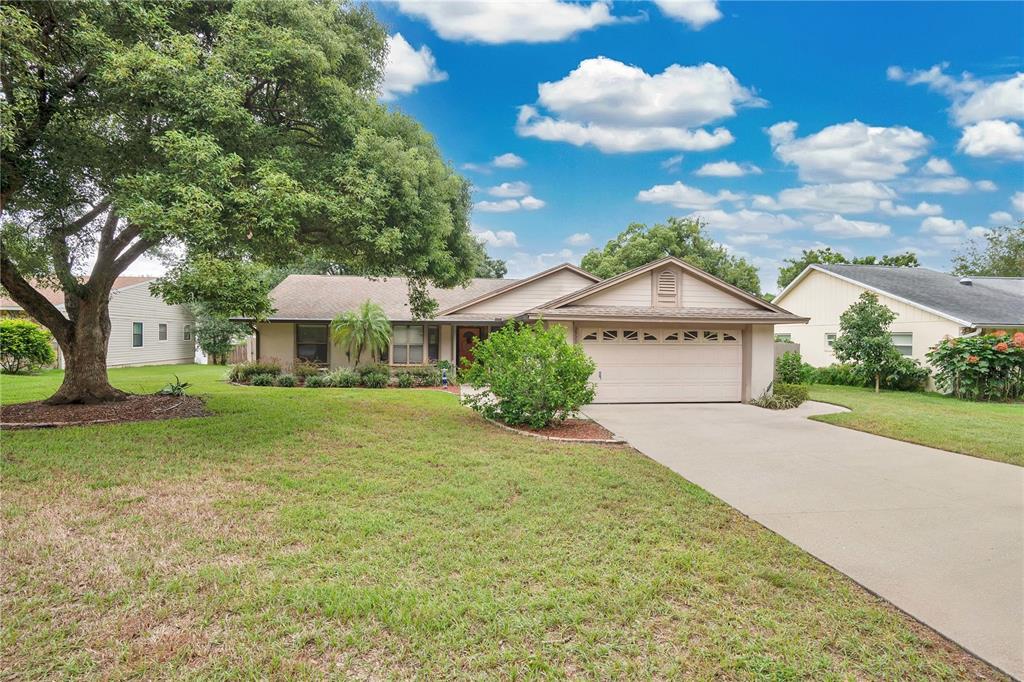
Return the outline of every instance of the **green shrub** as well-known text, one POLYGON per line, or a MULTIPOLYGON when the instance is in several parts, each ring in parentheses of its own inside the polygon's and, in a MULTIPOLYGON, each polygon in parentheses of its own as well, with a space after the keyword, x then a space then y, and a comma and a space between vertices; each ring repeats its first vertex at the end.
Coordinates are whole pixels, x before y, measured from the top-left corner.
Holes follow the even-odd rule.
POLYGON ((311 376, 322 374, 323 370, 320 365, 297 357, 293 363, 292 371, 296 378, 303 380, 311 376))
POLYGON ((267 374, 275 376, 281 373, 281 365, 275 360, 266 360, 262 361, 253 361, 237 364, 232 367, 229 373, 229 380, 236 382, 244 382, 251 381, 252 377, 258 374, 267 374))
POLYGON ((360 382, 362 386, 369 388, 383 388, 387 387, 390 380, 390 372, 378 368, 377 370, 364 373, 361 374, 360 382))
POLYGON ((828 385, 835 385, 864 387, 868 385, 868 380, 858 373, 854 365, 850 364, 833 364, 829 366, 815 369, 812 378, 812 383, 828 385))
POLYGON ((547 328, 539 321, 533 325, 511 323, 474 345, 475 362, 460 370, 460 378, 479 391, 465 400, 468 405, 488 418, 497 419, 511 425, 526 424, 536 429, 554 422, 563 420, 594 399, 594 388, 590 378, 596 366, 582 348, 568 341, 563 327, 557 325, 547 328))
POLYGON ((291 374, 282 374, 277 377, 274 385, 281 387, 294 387, 296 384, 296 377, 291 374))
POLYGON ((799 406, 808 398, 809 392, 808 386, 797 384, 773 383, 763 394, 756 399, 751 401, 752 405, 768 409, 791 409, 799 406))
POLYGON ((360 381, 360 375, 353 370, 346 368, 340 368, 328 375, 332 385, 336 387, 347 388, 358 386, 360 381))
POLYGON ((0 323, 0 367, 4 373, 12 374, 23 373, 34 373, 44 366, 53 364, 56 360, 56 355, 52 345, 52 337, 46 329, 28 320, 22 319, 2 319, 0 323))
POLYGON ((371 363, 357 368, 356 370, 359 374, 361 378, 369 374, 380 374, 382 373, 390 377, 390 367, 384 363, 371 363))
POLYGON ((157 392, 157 395, 178 397, 186 395, 186 389, 192 384, 188 382, 181 382, 178 375, 174 375, 175 379, 174 382, 169 383, 157 392))
POLYGON ((800 384, 810 383, 814 374, 814 368, 807 363, 802 362, 801 355, 797 352, 789 351, 784 353, 776 359, 775 368, 776 380, 783 383, 800 384))
POLYGON ((998 330, 993 333, 969 337, 945 338, 927 353, 928 362, 935 368, 935 380, 938 387, 959 398, 974 400, 1019 400, 1024 398, 1024 332, 1009 333, 1003 330, 998 330))
POLYGON ((401 371, 396 376, 398 388, 412 388, 414 385, 414 378, 413 374, 407 371, 401 371))
POLYGON ((261 373, 250 376, 249 383, 253 386, 273 386, 275 379, 275 375, 268 373, 261 373))
POLYGON ((332 384, 328 375, 318 374, 307 376, 304 382, 304 386, 308 388, 322 388, 331 387, 332 384))
POLYGON ((887 389, 903 391, 923 391, 927 386, 931 372, 918 361, 909 357, 901 356, 899 360, 894 363, 881 378, 882 386, 887 389))
MULTIPOLYGON (((441 382, 441 373, 437 366, 432 365, 423 367, 412 367, 402 371, 411 375, 414 386, 438 386, 441 382)), ((401 377, 401 371, 397 376, 401 377)))

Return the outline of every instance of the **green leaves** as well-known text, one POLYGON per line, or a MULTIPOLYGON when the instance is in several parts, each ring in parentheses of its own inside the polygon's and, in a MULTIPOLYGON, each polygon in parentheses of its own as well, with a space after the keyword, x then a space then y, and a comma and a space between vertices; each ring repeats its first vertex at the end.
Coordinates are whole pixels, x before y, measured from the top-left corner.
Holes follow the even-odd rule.
POLYGON ((547 328, 541 320, 530 326, 512 322, 473 346, 474 361, 470 366, 460 369, 460 379, 480 391, 464 400, 475 410, 492 419, 498 419, 510 425, 525 424, 539 429, 555 421, 561 421, 594 399, 594 388, 589 379, 595 370, 595 364, 581 347, 567 341, 565 329, 557 324, 547 328))
POLYGON ((927 353, 928 362, 936 369, 935 380, 940 388, 960 398, 975 400, 1019 400, 1024 398, 1024 332, 1018 332, 1012 335, 1004 330, 997 330, 993 333, 967 337, 945 338, 927 353))
POLYGON ((9 318, 0 320, 0 368, 6 373, 32 373, 44 366, 52 364, 57 360, 52 344, 52 337, 45 329, 26 319, 9 318))
POLYGON ((339 314, 330 324, 332 340, 354 359, 354 364, 358 365, 365 351, 369 352, 371 358, 376 359, 389 347, 391 336, 391 324, 382 308, 369 300, 365 300, 356 311, 349 311, 339 314))
POLYGON ((836 357, 842 362, 853 362, 863 374, 874 378, 877 391, 881 375, 894 366, 902 358, 893 343, 889 331, 889 326, 896 319, 896 314, 878 301, 877 294, 865 291, 840 317, 840 333, 833 346, 836 357))
POLYGON ((755 295, 760 294, 760 285, 756 268, 743 258, 730 255, 722 245, 716 243, 706 234, 699 220, 670 217, 665 224, 646 225, 634 222, 615 238, 607 243, 602 250, 592 249, 581 260, 581 268, 603 278, 611 277, 670 255, 681 259, 755 295))

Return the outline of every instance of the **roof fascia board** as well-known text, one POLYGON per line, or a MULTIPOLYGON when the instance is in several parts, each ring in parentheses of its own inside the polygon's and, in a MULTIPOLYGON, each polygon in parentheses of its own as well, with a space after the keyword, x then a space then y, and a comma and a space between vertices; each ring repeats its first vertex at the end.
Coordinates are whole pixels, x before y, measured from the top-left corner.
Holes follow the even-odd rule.
POLYGON ((569 263, 562 263, 524 279, 516 281, 504 286, 443 310, 438 313, 439 316, 451 314, 465 308, 490 299, 563 270, 569 270, 594 282, 601 282, 599 278, 569 263))

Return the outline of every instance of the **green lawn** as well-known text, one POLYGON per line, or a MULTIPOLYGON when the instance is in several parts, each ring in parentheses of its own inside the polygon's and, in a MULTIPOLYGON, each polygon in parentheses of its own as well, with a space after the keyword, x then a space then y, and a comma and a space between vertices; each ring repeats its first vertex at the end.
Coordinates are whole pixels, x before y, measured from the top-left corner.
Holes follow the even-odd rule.
POLYGON ((1017 465, 1024 465, 1024 404, 983 403, 958 400, 935 393, 921 393, 886 391, 875 394, 872 389, 843 386, 811 385, 810 399, 841 405, 850 408, 851 412, 817 416, 817 420, 938 448, 1017 465))
MULTIPOLYGON (((0 664, 7 677, 232 678, 351 676, 361 678, 522 678, 551 677, 798 680, 999 678, 992 670, 792 545, 661 466, 628 448, 559 444, 523 437, 489 426, 446 393, 433 391, 248 388, 222 383, 223 369, 199 367, 114 369, 113 382, 131 391, 155 391, 176 372, 210 400, 211 418, 3 434, 2 638, 0 664)), ((43 398, 60 379, 55 372, 41 377, 0 379, 4 402, 43 398)))

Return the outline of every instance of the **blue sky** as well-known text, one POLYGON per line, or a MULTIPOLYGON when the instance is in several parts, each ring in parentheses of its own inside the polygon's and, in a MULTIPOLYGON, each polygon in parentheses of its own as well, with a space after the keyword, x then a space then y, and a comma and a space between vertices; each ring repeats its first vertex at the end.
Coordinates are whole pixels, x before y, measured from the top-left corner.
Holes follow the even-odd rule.
POLYGON ((473 225, 492 255, 509 261, 511 276, 522 276, 564 260, 576 262, 589 247, 602 245, 632 221, 651 223, 671 215, 704 217, 713 236, 758 265, 765 291, 773 291, 780 260, 825 243, 853 256, 915 250, 925 265, 942 269, 958 246, 1024 214, 1024 3, 858 3, 663 1, 658 3, 446 2, 404 1, 371 5, 393 37, 383 100, 421 121, 435 135, 443 153, 474 185, 473 225))

